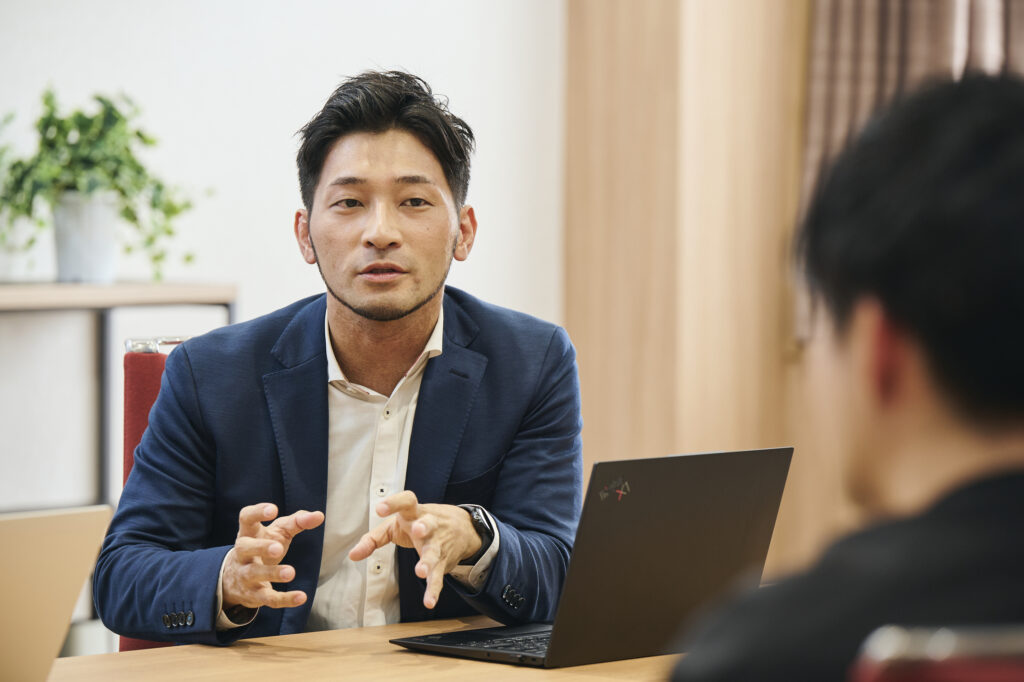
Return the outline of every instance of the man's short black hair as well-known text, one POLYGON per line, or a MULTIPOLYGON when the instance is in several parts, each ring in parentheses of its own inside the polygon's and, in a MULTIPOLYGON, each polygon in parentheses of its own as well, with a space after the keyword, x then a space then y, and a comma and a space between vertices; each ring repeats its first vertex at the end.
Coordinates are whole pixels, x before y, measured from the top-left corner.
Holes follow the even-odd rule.
POLYGON ((464 121, 450 112, 445 99, 434 95, 429 85, 422 78, 400 71, 367 71, 342 83, 331 95, 322 109, 300 131, 302 142, 297 157, 301 196, 307 211, 311 211, 315 192, 325 160, 333 144, 341 137, 354 132, 382 133, 392 129, 400 129, 412 134, 433 153, 441 165, 457 206, 461 207, 466 199, 470 175, 470 158, 474 144, 474 137, 471 129, 464 121))
POLYGON ((938 383, 964 415, 988 423, 1020 422, 1024 416, 1024 82, 1012 77, 970 76, 959 82, 930 85, 873 120, 820 181, 796 241, 797 254, 813 294, 823 302, 840 332, 845 329, 857 299, 875 297, 890 317, 921 344, 938 383))

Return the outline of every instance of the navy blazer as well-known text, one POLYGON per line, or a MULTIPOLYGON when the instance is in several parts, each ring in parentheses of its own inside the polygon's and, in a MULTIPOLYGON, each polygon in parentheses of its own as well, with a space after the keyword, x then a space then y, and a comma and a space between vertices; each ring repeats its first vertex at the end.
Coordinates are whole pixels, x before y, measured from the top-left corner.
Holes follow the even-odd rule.
MULTIPOLYGON (((187 341, 169 355, 159 395, 96 565, 93 597, 104 625, 117 633, 143 639, 224 644, 239 638, 303 632, 317 587, 324 527, 298 534, 284 560, 296 569, 296 578, 278 589, 305 591, 309 598, 304 605, 286 609, 262 608, 250 626, 216 632, 216 590, 220 567, 237 534, 239 509, 257 502, 274 502, 283 516, 301 510, 326 509, 328 427, 327 374, 324 334, 326 297, 319 294, 252 321, 226 327, 187 341)), ((580 514, 582 478, 580 397, 574 350, 563 328, 490 304, 450 287, 445 291, 443 353, 429 361, 424 371, 411 439, 405 485, 424 503, 477 503, 488 509, 499 524, 500 546, 484 586, 474 594, 449 577, 434 610, 422 606, 425 582, 414 575, 415 550, 398 548, 401 619, 407 621, 481 613, 506 623, 553 620, 580 514)))

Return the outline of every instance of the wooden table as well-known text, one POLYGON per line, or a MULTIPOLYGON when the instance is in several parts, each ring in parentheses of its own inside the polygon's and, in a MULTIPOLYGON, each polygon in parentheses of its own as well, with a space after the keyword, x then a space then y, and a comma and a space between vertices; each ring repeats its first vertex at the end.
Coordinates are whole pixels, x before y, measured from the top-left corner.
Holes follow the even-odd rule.
POLYGON ((109 654, 56 659, 49 678, 50 682, 73 680, 77 682, 159 681, 246 680, 299 680, 306 682, 329 679, 418 680, 467 680, 492 682, 513 679, 576 680, 597 679, 666 680, 677 656, 664 656, 547 670, 412 652, 388 643, 391 638, 435 633, 450 630, 493 626, 494 622, 482 616, 469 618, 308 633, 243 640, 228 647, 191 645, 109 654))

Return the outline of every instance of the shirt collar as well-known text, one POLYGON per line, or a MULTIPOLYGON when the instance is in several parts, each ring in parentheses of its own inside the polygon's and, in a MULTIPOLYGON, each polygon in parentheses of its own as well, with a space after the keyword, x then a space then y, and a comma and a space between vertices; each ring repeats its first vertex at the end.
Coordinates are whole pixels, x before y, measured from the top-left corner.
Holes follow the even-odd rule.
MULTIPOLYGON (((406 373, 406 377, 412 376, 421 370, 429 359, 438 356, 442 353, 443 339, 444 310, 442 305, 438 319, 418 359, 406 373)), ((346 379, 337 360, 332 347, 327 313, 325 313, 324 329, 326 350, 328 383, 338 381, 345 385, 355 386, 346 379)))

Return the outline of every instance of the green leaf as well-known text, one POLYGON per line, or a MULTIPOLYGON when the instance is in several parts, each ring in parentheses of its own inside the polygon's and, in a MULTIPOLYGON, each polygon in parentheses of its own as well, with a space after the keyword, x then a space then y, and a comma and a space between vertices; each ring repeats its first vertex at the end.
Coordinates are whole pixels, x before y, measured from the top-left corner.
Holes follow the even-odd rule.
MULTIPOLYGON (((12 244, 16 239, 16 224, 23 219, 30 220, 37 230, 49 226, 49 206, 53 206, 64 191, 75 189, 84 193, 111 191, 118 196, 120 216, 133 228, 134 238, 125 243, 126 253, 141 249, 151 260, 154 279, 162 276, 160 265, 166 258, 166 243, 175 236, 174 224, 177 217, 194 206, 189 199, 178 196, 176 190, 148 171, 135 154, 138 149, 157 145, 157 139, 134 124, 140 110, 127 95, 109 96, 97 93, 92 99, 95 106, 91 111, 77 109, 65 115, 60 112, 56 95, 50 87, 42 93, 42 112, 34 125, 39 138, 36 154, 29 157, 12 159, 9 147, 0 143, 0 244, 12 244)), ((0 119, 0 134, 13 117, 13 112, 0 119)), ((186 254, 184 262, 192 262, 191 254, 186 254)))

